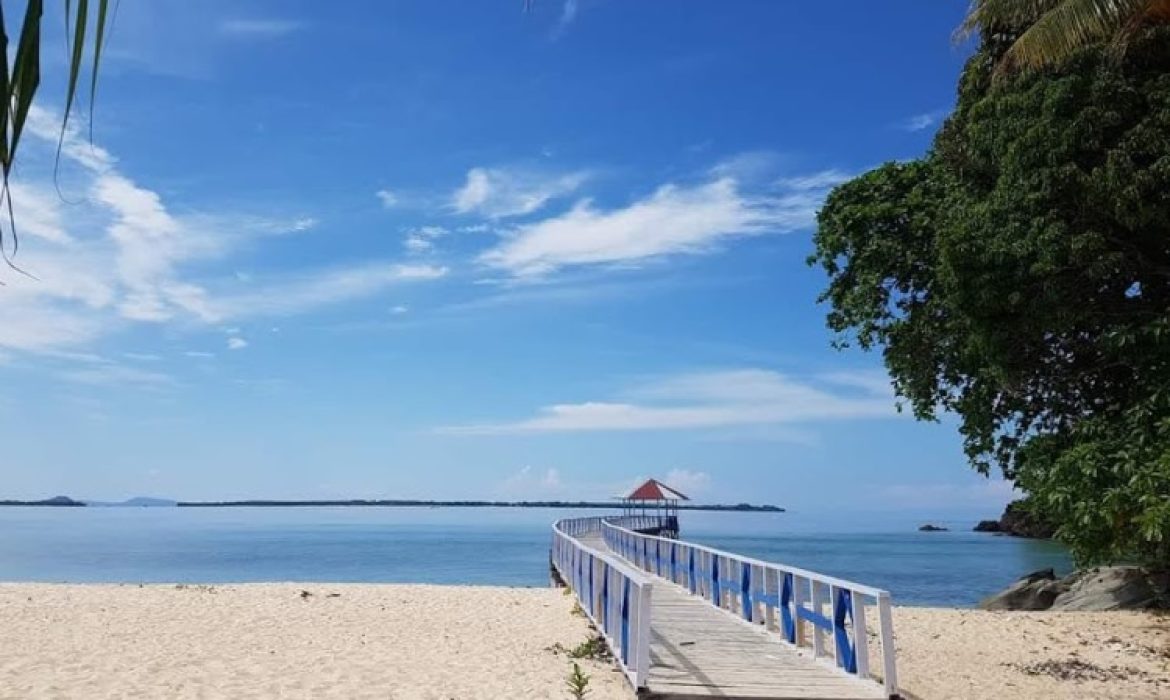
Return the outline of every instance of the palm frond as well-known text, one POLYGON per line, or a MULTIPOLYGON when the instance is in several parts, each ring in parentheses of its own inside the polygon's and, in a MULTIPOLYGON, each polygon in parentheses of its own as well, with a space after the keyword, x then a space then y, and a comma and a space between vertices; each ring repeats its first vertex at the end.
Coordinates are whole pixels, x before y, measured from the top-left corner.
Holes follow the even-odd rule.
POLYGON ((1028 69, 1056 64, 1066 59, 1078 50, 1094 43, 1112 40, 1129 23, 1149 9, 1152 0, 1064 0, 1041 16, 1018 37, 1002 58, 1001 68, 1022 67, 1028 69))
MULTIPOLYGON (((4 101, 0 116, 0 207, 7 206, 9 226, 7 233, 0 224, 0 255, 13 268, 9 250, 13 256, 17 252, 19 243, 9 184, 22 134, 40 84, 41 43, 44 0, 28 0, 15 52, 10 65, 8 50, 9 39, 2 4, 0 4, 0 69, 0 96, 4 101)), ((91 125, 93 103, 97 87, 97 76, 108 25, 109 0, 95 0, 92 6, 89 0, 64 0, 67 29, 67 42, 70 58, 66 82, 67 90, 57 154, 58 163, 76 94, 78 83, 84 72, 84 49, 91 32, 89 21, 92 7, 95 20, 92 29, 94 41, 90 86, 91 125)))

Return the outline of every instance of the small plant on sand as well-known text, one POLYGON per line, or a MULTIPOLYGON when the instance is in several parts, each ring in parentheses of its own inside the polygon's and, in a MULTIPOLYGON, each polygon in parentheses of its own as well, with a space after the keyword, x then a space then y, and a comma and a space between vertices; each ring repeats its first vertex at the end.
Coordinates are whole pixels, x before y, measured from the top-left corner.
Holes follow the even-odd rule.
POLYGON ((575 659, 603 659, 609 654, 602 637, 596 636, 588 639, 567 652, 568 656, 575 659))
POLYGON ((587 695, 589 691, 588 687, 590 680, 590 676, 584 673, 577 663, 572 663, 572 671, 569 675, 566 683, 571 696, 575 700, 583 700, 587 695))
POLYGON ((574 616, 585 617, 585 612, 581 606, 579 602, 575 602, 571 612, 574 616))

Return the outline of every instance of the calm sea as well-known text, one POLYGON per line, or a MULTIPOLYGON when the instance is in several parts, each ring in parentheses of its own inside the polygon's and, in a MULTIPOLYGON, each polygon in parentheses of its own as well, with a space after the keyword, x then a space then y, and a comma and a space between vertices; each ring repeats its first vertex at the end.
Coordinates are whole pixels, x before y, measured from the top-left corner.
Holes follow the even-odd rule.
MULTIPOLYGON (((554 519, 574 515, 573 511, 534 509, 374 508, 8 508, 0 508, 0 581, 83 582, 165 582, 214 583, 272 581, 351 582, 407 582, 547 586, 549 525, 554 519)), ((969 532, 972 522, 951 522, 952 532, 918 533, 915 522, 857 516, 828 523, 794 513, 685 513, 681 517, 684 538, 763 559, 785 563, 889 589, 897 605, 971 606, 1026 572, 1050 566, 1062 571, 1071 568, 1067 553, 1055 544, 969 532)))

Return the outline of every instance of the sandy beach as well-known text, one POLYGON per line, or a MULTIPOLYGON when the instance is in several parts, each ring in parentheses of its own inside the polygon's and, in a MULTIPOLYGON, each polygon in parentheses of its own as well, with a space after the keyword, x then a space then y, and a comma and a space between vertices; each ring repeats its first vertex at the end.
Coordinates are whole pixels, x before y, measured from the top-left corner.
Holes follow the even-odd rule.
POLYGON ((901 686, 919 700, 1133 699, 1170 698, 1170 616, 1138 612, 1004 612, 908 607, 894 609, 894 626, 901 686))
MULTIPOLYGON (((557 647, 574 647, 591 636, 586 620, 572 613, 573 599, 554 589, 403 585, 250 584, 217 586, 0 584, 0 699, 79 698, 569 698, 565 683, 571 661, 557 647)), ((920 700, 1031 700, 1037 698, 1170 698, 1170 618, 1141 613, 1021 613, 896 607, 894 615, 902 687, 920 700)), ((605 700, 634 697, 611 662, 581 661, 591 678, 589 699, 605 700)))
MULTIPOLYGON (((572 614, 573 600, 554 589, 397 585, 264 584, 213 586, 0 584, 0 698, 15 700, 46 698, 374 698, 386 699, 567 698, 568 657, 551 650, 556 644, 572 648, 591 636, 586 619, 572 614)), ((600 700, 632 697, 613 664, 582 660, 581 666, 591 677, 589 698, 600 700)))

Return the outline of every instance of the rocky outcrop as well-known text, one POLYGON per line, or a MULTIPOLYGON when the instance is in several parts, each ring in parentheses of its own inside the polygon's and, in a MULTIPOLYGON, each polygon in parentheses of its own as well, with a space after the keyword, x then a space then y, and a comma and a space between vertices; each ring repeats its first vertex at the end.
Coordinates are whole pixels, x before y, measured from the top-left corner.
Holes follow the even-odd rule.
POLYGON ((948 531, 948 528, 927 523, 921 526, 917 529, 921 532, 941 532, 948 531))
POLYGON ((1056 578, 1054 570, 1050 568, 1028 574, 1018 580, 1007 589, 982 601, 979 607, 986 610, 1047 610, 1064 590, 1063 584, 1056 578))
POLYGON ((975 526, 974 531, 1001 533, 1020 537, 1048 539, 1052 537, 1056 528, 1037 515, 1030 508, 1025 498, 1011 502, 1007 505, 1003 514, 998 521, 990 520, 982 520, 975 526))
POLYGON ((1031 538, 1051 538, 1056 531, 1054 526, 1032 512, 1025 500, 1017 500, 1008 504, 1003 515, 1000 520, 1000 531, 1015 536, 1031 538))
POLYGON ((1053 603, 1051 610, 1078 610, 1100 611, 1167 607, 1167 595, 1170 591, 1170 573, 1153 574, 1143 568, 1134 566, 1116 566, 1112 567, 1099 567, 1078 571, 1065 578, 1062 582, 1066 589, 1053 603))
POLYGON ((1031 573, 1018 580, 1007 589, 982 601, 979 608, 990 610, 1111 611, 1170 607, 1170 573, 1154 573, 1137 566, 1099 567, 1077 571, 1062 579, 1057 579, 1052 568, 1031 573))

